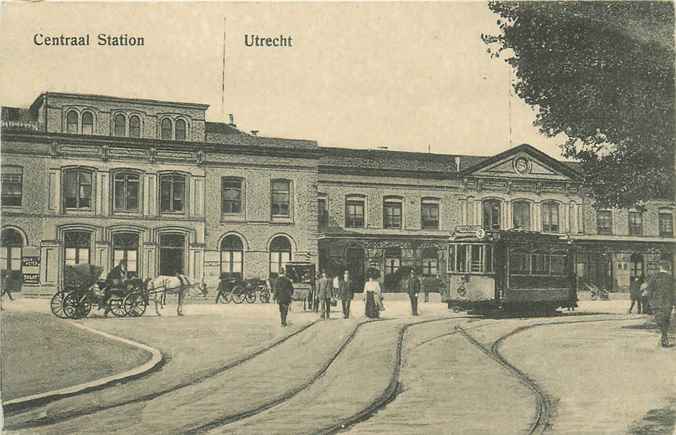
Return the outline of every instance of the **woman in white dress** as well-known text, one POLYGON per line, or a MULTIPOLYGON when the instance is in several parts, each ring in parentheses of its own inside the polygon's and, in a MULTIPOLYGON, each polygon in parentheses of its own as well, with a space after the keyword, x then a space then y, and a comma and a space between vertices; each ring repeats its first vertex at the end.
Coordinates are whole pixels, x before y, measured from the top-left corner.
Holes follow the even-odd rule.
POLYGON ((379 283, 373 276, 369 276, 368 280, 365 285, 364 288, 365 313, 368 318, 379 318, 379 315, 382 295, 382 291, 379 283))

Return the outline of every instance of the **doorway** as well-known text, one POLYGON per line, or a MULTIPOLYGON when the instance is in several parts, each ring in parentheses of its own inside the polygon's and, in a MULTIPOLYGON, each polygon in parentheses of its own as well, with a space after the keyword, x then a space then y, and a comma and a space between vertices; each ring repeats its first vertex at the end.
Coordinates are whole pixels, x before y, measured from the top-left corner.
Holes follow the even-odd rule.
POLYGON ((347 267, 352 278, 353 291, 360 292, 363 288, 365 280, 365 257, 363 248, 359 247, 349 247, 346 253, 347 257, 346 260, 347 267))
POLYGON ((175 276, 177 273, 184 274, 185 255, 185 236, 181 234, 168 233, 170 234, 162 234, 160 237, 160 275, 175 276))

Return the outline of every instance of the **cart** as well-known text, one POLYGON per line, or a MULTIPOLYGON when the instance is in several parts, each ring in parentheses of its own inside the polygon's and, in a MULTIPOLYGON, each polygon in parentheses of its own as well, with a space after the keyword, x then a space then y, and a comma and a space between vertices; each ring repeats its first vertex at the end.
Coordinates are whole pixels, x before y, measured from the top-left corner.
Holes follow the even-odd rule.
POLYGON ((60 318, 78 319, 88 317, 93 307, 100 309, 105 309, 106 313, 111 311, 115 317, 124 317, 129 315, 124 303, 126 296, 134 293, 144 295, 135 279, 129 281, 121 288, 110 288, 105 281, 98 279, 102 271, 102 267, 86 264, 81 265, 67 265, 64 269, 63 287, 53 296, 50 302, 50 308, 53 314, 60 318))
POLYGON ((315 291, 316 271, 316 267, 313 263, 307 262, 290 262, 285 265, 286 276, 291 280, 294 290, 292 299, 298 301, 303 300, 304 311, 316 311, 315 291))

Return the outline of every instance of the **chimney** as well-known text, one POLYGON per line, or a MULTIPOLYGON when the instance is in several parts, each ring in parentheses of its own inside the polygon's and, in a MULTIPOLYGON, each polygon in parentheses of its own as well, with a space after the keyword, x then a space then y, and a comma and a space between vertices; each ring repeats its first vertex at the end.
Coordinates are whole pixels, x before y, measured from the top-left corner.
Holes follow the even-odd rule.
POLYGON ((460 167, 460 156, 455 156, 454 160, 455 160, 456 171, 459 172, 460 172, 461 168, 460 167))
POLYGON ((251 130, 250 132, 252 136, 257 136, 259 131, 260 130, 251 130))
POLYGON ((228 115, 229 121, 228 125, 232 127, 236 127, 236 125, 234 121, 234 115, 231 113, 228 115))

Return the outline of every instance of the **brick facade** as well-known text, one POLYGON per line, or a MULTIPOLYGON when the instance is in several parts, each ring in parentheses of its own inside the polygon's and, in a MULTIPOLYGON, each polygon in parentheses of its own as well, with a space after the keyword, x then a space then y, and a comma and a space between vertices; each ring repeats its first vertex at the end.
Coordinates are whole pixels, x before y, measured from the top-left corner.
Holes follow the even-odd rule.
MULTIPOLYGON (((46 92, 37 98, 30 109, 3 109, 3 174, 21 174, 21 205, 2 204, 2 235, 21 236, 23 257, 39 258, 39 282, 24 286, 27 293, 52 294, 61 284, 64 263, 82 257, 108 271, 120 255, 133 255, 138 275, 148 277, 177 268, 214 288, 223 269, 241 268, 243 277, 267 277, 279 261, 310 261, 333 273, 345 268, 352 270, 358 283, 368 267, 380 269, 390 290, 397 290, 397 281, 387 277, 406 265, 446 283, 448 238, 459 225, 487 225, 484 207, 490 203, 497 207, 494 224, 506 230, 518 222, 535 231, 551 231, 564 235, 579 245, 576 269, 580 278, 609 288, 627 289, 629 275, 651 272, 658 257, 676 243, 673 234, 659 234, 660 211, 673 222, 673 201, 650 201, 643 213, 641 234, 629 235, 628 210, 612 210, 612 234, 598 235, 596 214, 591 199, 580 190, 580 176, 571 165, 561 163, 525 144, 491 157, 463 156, 318 147, 315 141, 260 137, 242 133, 232 124, 205 122, 206 105, 46 92), (186 120, 186 140, 160 139, 160 122, 164 118, 186 120), (127 189, 127 175, 138 191, 138 206, 132 210, 119 207, 116 189, 127 189), (225 212, 223 180, 237 180, 238 212, 225 212), (273 183, 281 181, 286 190, 281 193, 289 212, 273 217, 273 183), (348 202, 364 206, 363 226, 347 225, 348 202), (124 114, 126 134, 114 136, 114 115, 124 114), (130 116, 140 116, 140 137, 130 137, 130 116), (85 195, 86 206, 67 207, 66 197, 85 195), (83 134, 83 113, 93 116, 93 134, 83 134), (78 114, 77 131, 68 133, 67 117, 70 112, 78 114), (179 211, 166 212, 161 209, 174 201, 181 206, 179 211), (170 251, 169 235, 177 236, 181 244, 170 251), (80 236, 78 248, 66 246, 75 235, 80 236), (73 188, 74 173, 86 180, 73 188), (280 241, 289 246, 288 256, 277 246, 280 241), (552 214, 556 212, 556 225, 546 229, 552 214), (181 260, 168 266, 169 257, 178 255, 181 260), (320 200, 327 207, 325 217, 319 207, 320 200), (131 247, 120 249, 121 238, 131 247), (390 213, 389 228, 384 219, 390 213)), ((18 254, 7 251, 4 268, 17 266, 9 257, 18 254)))

